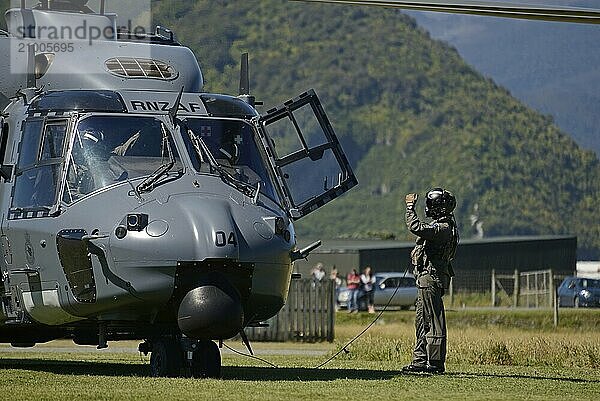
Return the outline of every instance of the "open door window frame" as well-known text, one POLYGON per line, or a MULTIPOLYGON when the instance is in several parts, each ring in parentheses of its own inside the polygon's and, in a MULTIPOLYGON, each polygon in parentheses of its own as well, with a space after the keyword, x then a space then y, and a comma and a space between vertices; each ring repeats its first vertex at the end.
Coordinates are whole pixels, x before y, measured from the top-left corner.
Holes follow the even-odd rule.
POLYGON ((315 91, 311 89, 297 97, 269 110, 259 120, 260 141, 263 146, 276 177, 276 181, 279 188, 289 215, 293 220, 297 220, 305 216, 345 193, 358 184, 358 182, 342 149, 338 139, 315 91), (313 161, 319 161, 327 149, 332 151, 339 166, 342 176, 338 183, 330 189, 326 189, 320 194, 299 204, 295 203, 291 191, 286 182, 282 168, 307 158, 313 161), (286 155, 280 157, 275 150, 275 143, 268 133, 268 126, 285 118, 289 119, 303 148, 286 155), (327 142, 313 147, 309 147, 294 116, 294 111, 307 106, 310 106, 325 136, 327 142))

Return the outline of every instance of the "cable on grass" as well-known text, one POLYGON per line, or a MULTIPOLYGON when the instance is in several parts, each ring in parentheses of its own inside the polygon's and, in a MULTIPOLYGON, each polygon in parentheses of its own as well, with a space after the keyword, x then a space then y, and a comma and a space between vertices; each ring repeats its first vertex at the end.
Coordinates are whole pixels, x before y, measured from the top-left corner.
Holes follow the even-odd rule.
MULTIPOLYGON (((388 301, 382 310, 378 314, 372 322, 367 326, 357 335, 346 344, 337 352, 324 362, 316 366, 314 369, 319 369, 329 363, 343 352, 347 354, 351 352, 347 349, 353 342, 357 340, 369 330, 380 318, 387 309, 391 303, 398 290, 401 287, 397 286, 394 292, 390 297, 388 301)), ((405 272, 403 277, 405 277, 408 271, 408 268, 405 272)))
POLYGON ((229 350, 239 355, 258 360, 274 368, 278 368, 280 367, 270 362, 265 359, 252 355, 244 353, 234 349, 227 345, 228 344, 223 343, 223 346, 229 350))
MULTIPOLYGON (((348 349, 349 346, 367 332, 381 317, 390 305, 399 288, 401 288, 397 286, 394 292, 390 297, 388 301, 382 310, 378 314, 372 322, 368 325, 357 335, 353 338, 332 356, 322 363, 312 368, 316 370, 321 368, 330 362, 338 356, 343 352, 347 354, 351 352, 348 349)), ((278 366, 264 359, 248 354, 238 351, 234 349, 223 343, 224 346, 231 351, 237 354, 258 360, 271 366, 275 368, 279 368, 278 366)), ((408 267, 404 273, 403 278, 405 277, 408 272, 408 267)))

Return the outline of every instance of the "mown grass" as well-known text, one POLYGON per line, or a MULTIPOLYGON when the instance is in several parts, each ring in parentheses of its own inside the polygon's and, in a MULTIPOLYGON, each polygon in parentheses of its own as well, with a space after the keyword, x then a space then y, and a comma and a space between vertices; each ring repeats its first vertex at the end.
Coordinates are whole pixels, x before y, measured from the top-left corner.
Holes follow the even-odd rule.
POLYGON ((548 400, 597 399, 600 394, 600 376, 597 358, 600 340, 596 326, 600 311, 588 315, 584 312, 565 313, 563 322, 574 326, 564 326, 556 330, 548 326, 545 317, 537 311, 449 311, 449 338, 448 373, 442 376, 405 375, 400 372, 401 366, 409 361, 413 340, 413 312, 388 312, 366 335, 351 346, 348 355, 344 353, 321 369, 313 369, 362 329, 374 316, 366 314, 352 315, 338 314, 338 341, 333 344, 253 344, 260 356, 279 366, 275 369, 259 361, 228 353, 223 354, 223 378, 219 380, 149 378, 148 359, 133 352, 126 354, 119 343, 111 343, 111 348, 98 352, 88 348, 73 349, 66 343, 50 344, 54 349, 41 346, 37 352, 8 351, 0 347, 0 400, 160 400, 320 400, 389 400, 393 399, 436 400, 548 400), (325 351, 327 355, 309 355, 315 349, 325 351), (300 355, 289 355, 289 350, 300 351, 300 355), (586 330, 578 325, 584 318, 586 330))
POLYGON ((134 356, 123 357, 106 354, 102 362, 86 356, 61 355, 63 361, 54 361, 54 355, 42 354, 25 358, 21 355, 0 361, 0 390, 4 400, 46 400, 53 401, 76 400, 235 400, 317 400, 321 401, 346 400, 438 399, 453 400, 559 400, 580 399, 583 394, 593 400, 600 392, 600 378, 597 373, 579 368, 566 370, 547 367, 538 368, 506 366, 453 365, 445 376, 402 375, 399 362, 358 360, 352 361, 336 360, 326 368, 317 370, 311 368, 320 357, 292 356, 276 356, 269 358, 280 367, 274 368, 262 366, 254 361, 231 355, 224 355, 223 380, 210 380, 153 378, 147 377, 147 366, 134 356))

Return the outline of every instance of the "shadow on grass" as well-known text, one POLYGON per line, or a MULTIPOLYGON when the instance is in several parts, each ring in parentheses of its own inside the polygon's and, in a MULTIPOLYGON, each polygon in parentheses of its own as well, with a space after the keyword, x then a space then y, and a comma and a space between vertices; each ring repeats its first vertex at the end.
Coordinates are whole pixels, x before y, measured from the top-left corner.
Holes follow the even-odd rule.
POLYGON ((101 376, 138 377, 149 376, 150 372, 149 365, 107 362, 75 361, 68 361, 37 359, 20 359, 0 358, 0 369, 7 369, 26 370, 43 372, 66 375, 82 375, 101 376))
MULTIPOLYGON (((398 371, 392 371, 357 369, 323 369, 319 370, 308 368, 286 368, 224 366, 222 370, 223 380, 262 381, 329 381, 339 379, 385 380, 394 378, 402 373, 398 371)), ((150 375, 149 365, 110 362, 64 361, 37 359, 4 359, 0 360, 0 369, 26 370, 65 375, 79 375, 133 377, 146 377, 150 375)))
POLYGON ((514 379, 544 380, 548 380, 578 383, 600 383, 600 380, 586 379, 575 378, 565 377, 557 377, 538 375, 508 374, 486 373, 479 372, 479 373, 448 372, 444 374, 447 376, 461 378, 491 378, 514 379))
POLYGON ((276 368, 264 367, 249 367, 227 366, 222 368, 223 380, 265 381, 329 381, 341 379, 382 380, 388 380, 403 374, 401 371, 389 370, 351 369, 353 368, 341 369, 325 369, 280 367, 276 368))
MULTIPOLYGON (((422 374, 405 374, 400 371, 388 370, 354 369, 350 368, 336 369, 321 369, 280 367, 276 368, 262 367, 225 366, 222 368, 223 380, 232 381, 238 380, 243 381, 329 381, 341 379, 386 380, 402 377, 418 380, 429 379, 432 375, 422 374)), ((36 359, 0 359, 0 369, 26 370, 63 375, 82 375, 118 377, 150 377, 149 365, 107 362, 71 361, 63 361, 36 359)), ((600 380, 581 379, 577 378, 511 374, 448 372, 443 377, 472 379, 485 378, 521 379, 540 380, 552 380, 579 383, 600 383, 600 380)))

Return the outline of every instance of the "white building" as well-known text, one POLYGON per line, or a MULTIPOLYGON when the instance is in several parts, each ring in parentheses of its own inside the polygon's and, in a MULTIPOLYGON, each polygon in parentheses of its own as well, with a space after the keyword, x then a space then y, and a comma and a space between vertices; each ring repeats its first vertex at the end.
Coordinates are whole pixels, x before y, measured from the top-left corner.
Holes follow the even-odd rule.
POLYGON ((578 261, 576 267, 577 265, 577 276, 580 277, 592 278, 596 279, 600 279, 600 261, 578 261))

